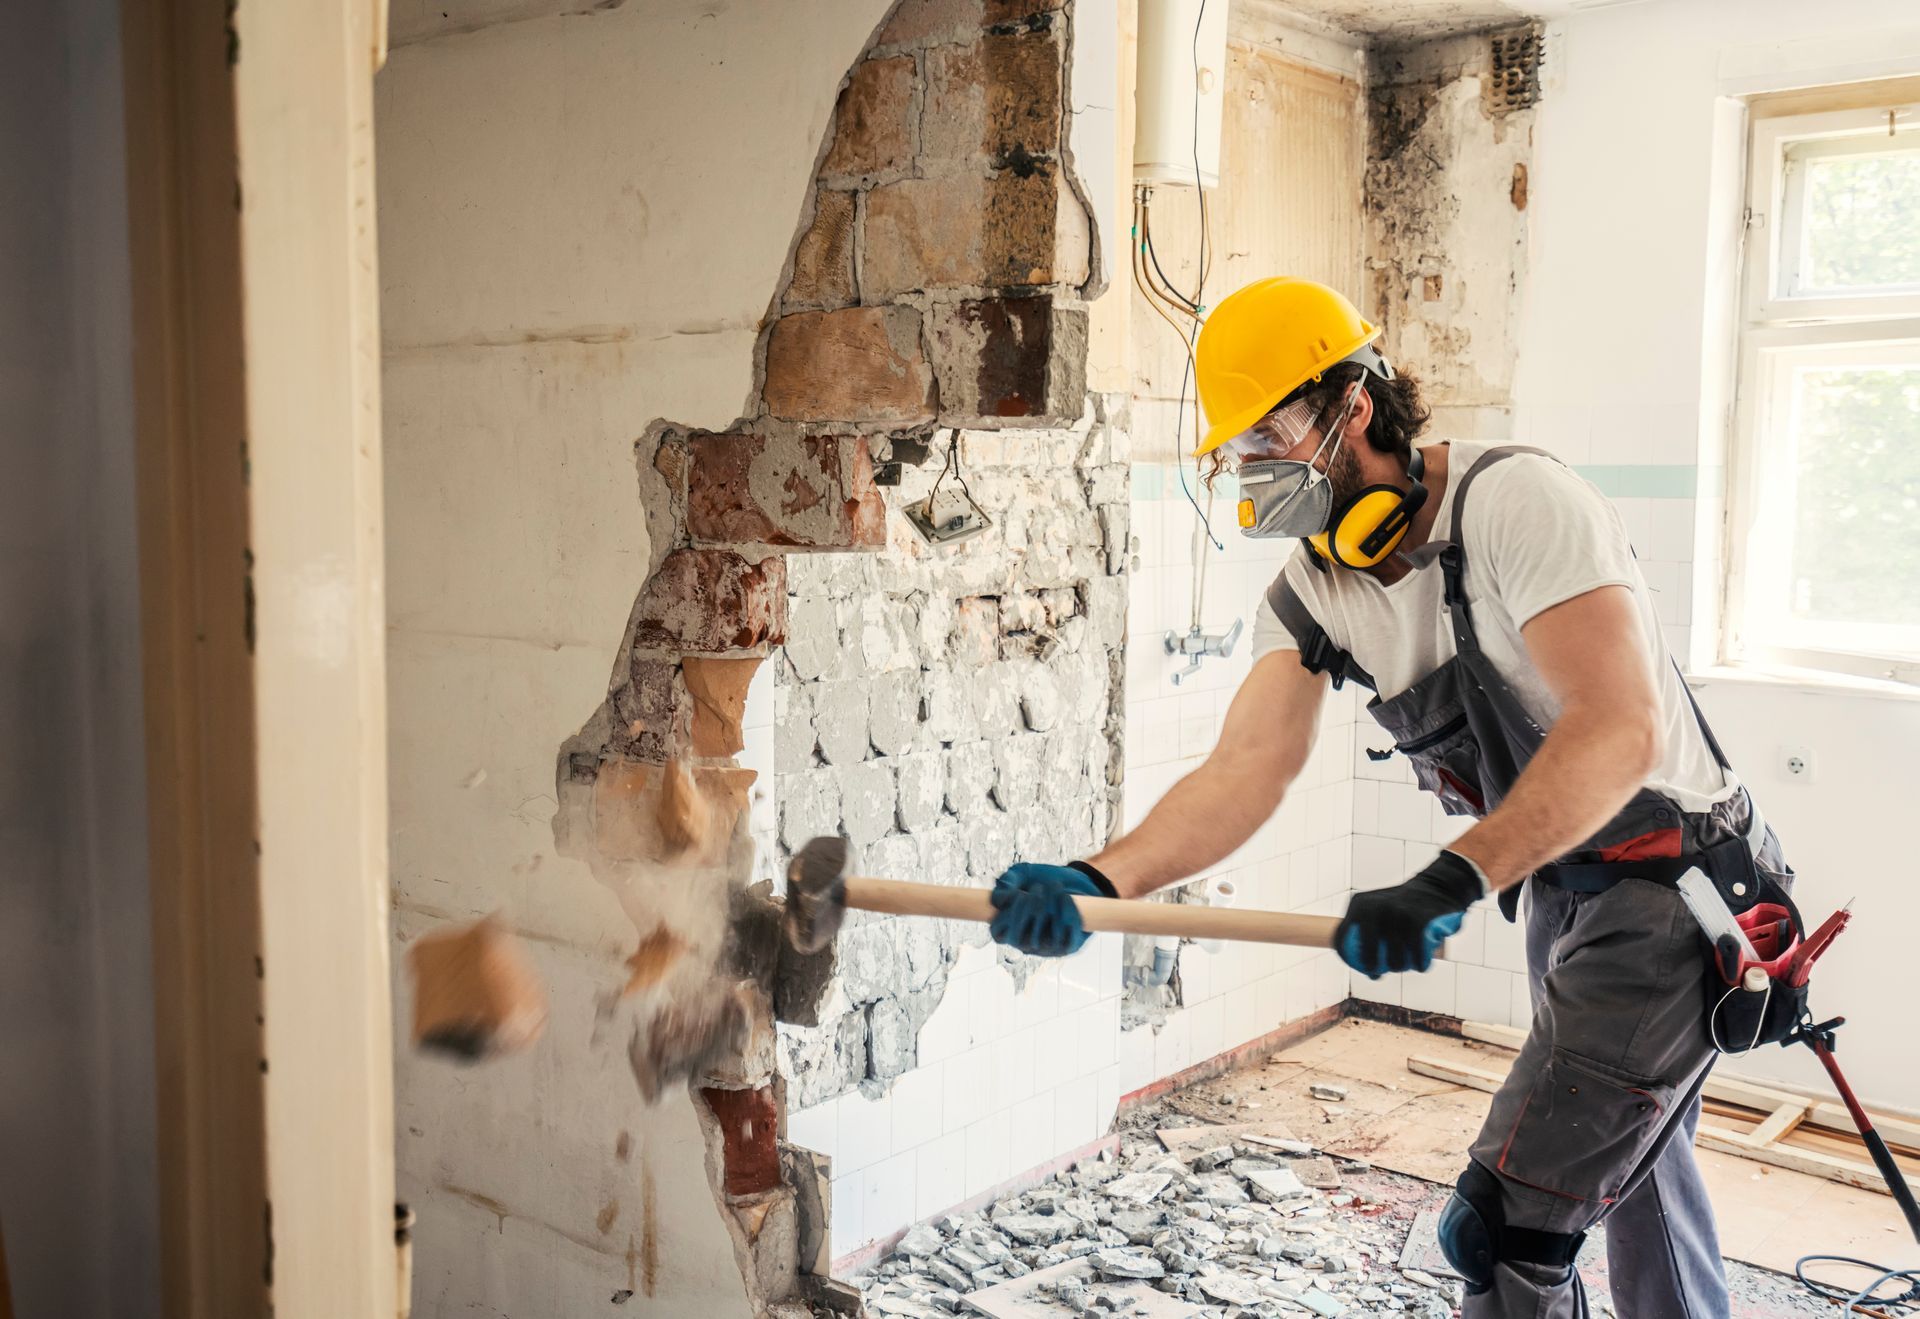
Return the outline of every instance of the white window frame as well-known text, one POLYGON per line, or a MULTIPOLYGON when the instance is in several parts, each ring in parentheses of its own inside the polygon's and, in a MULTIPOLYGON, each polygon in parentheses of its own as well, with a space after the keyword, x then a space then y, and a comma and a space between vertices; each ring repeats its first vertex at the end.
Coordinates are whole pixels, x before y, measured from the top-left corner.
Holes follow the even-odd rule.
MULTIPOLYGON (((1775 579, 1786 570, 1783 541, 1766 533, 1786 517, 1780 488, 1770 488, 1763 475, 1791 457, 1783 415, 1790 403, 1793 368, 1823 361, 1868 365, 1899 347, 1920 345, 1920 285, 1873 293, 1823 292, 1796 295, 1785 291, 1799 255, 1798 215, 1789 205, 1800 185, 1797 161, 1873 132, 1894 132, 1904 145, 1920 145, 1920 104, 1897 103, 1802 114, 1767 114, 1757 106, 1751 121, 1747 172, 1746 235, 1740 298, 1736 392, 1728 480, 1726 563, 1719 659, 1726 666, 1823 671, 1920 686, 1920 629, 1889 629, 1872 636, 1855 635, 1844 651, 1803 636, 1790 645, 1757 635, 1747 616, 1749 584, 1775 579)), ((1828 627, 1821 632, 1833 639, 1839 630, 1828 627)))

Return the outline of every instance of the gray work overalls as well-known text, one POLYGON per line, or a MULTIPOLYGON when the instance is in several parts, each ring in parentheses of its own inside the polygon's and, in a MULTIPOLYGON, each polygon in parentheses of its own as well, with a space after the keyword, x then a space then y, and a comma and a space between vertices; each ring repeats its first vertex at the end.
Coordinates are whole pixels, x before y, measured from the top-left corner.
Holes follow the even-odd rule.
MULTIPOLYGON (((1624 1319, 1725 1319, 1729 1304, 1711 1210, 1692 1152, 1702 1086, 1716 1053, 1707 1023, 1715 1003, 1707 943, 1673 883, 1691 865, 1706 871, 1736 913, 1762 899, 1782 901, 1792 875, 1743 787, 1702 815, 1644 787, 1588 844, 1530 877, 1526 942, 1534 1015, 1531 1029, 1474 1145, 1458 1191, 1500 1238, 1488 1292, 1466 1298, 1466 1319, 1584 1319, 1589 1308, 1572 1261, 1587 1230, 1604 1219, 1613 1299, 1624 1319)), ((1430 542, 1409 553, 1416 571, 1440 571, 1457 654, 1405 691, 1367 706, 1448 813, 1479 817, 1499 804, 1547 735, 1479 647, 1464 589, 1471 570, 1461 543, 1466 496, 1477 475, 1508 457, 1540 450, 1509 446, 1489 450, 1453 481, 1450 542, 1430 542)), ((1266 598, 1298 644, 1306 668, 1375 687, 1370 677, 1313 619, 1282 573, 1266 598)), ((1730 779, 1727 761, 1695 705, 1706 742, 1730 779)), ((1520 887, 1502 893, 1502 907, 1512 920, 1520 887)))

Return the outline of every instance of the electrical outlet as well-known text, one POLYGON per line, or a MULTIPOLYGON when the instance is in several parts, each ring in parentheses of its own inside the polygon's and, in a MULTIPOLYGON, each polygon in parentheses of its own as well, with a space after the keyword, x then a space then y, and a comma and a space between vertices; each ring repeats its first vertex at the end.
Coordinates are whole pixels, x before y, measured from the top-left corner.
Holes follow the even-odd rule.
POLYGON ((1780 754, 1780 763, 1787 777, 1798 782, 1810 782, 1814 779, 1815 767, 1813 755, 1809 748, 1796 746, 1783 748, 1780 754))

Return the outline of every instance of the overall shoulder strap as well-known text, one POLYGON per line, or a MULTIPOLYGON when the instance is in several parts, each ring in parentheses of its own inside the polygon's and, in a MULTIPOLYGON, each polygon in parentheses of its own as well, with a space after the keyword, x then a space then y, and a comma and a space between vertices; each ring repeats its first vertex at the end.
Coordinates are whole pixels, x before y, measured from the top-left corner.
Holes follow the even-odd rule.
POLYGON ((1333 688, 1338 691, 1349 678, 1370 690, 1378 690, 1370 674, 1355 662, 1350 654, 1334 645, 1323 627, 1314 619, 1293 587, 1287 580, 1284 568, 1270 586, 1266 595, 1267 602, 1299 646, 1302 665, 1311 672, 1330 674, 1333 688))

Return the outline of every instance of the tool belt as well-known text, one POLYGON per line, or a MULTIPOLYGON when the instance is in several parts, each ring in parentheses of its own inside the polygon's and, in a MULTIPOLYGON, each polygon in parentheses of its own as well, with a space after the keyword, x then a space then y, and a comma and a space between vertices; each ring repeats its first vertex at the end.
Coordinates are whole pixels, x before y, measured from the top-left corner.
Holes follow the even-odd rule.
MULTIPOLYGON (((1788 888, 1791 872, 1782 863, 1778 876, 1758 860, 1770 837, 1756 807, 1746 798, 1747 828, 1737 835, 1709 820, 1693 817, 1688 832, 1698 837, 1720 836, 1680 855, 1632 860, 1552 863, 1539 869, 1533 878, 1548 886, 1575 893, 1600 894, 1631 878, 1679 889, 1688 873, 1697 871, 1711 881, 1711 894, 1695 889, 1687 898, 1697 918, 1702 903, 1721 908, 1717 924, 1702 918, 1711 1035, 1718 1050, 1729 1053, 1745 1052, 1766 1043, 1788 1043, 1807 1018, 1807 978, 1812 958, 1797 959, 1809 935, 1788 888)), ((1509 914, 1519 886, 1503 891, 1500 900, 1509 914)))

